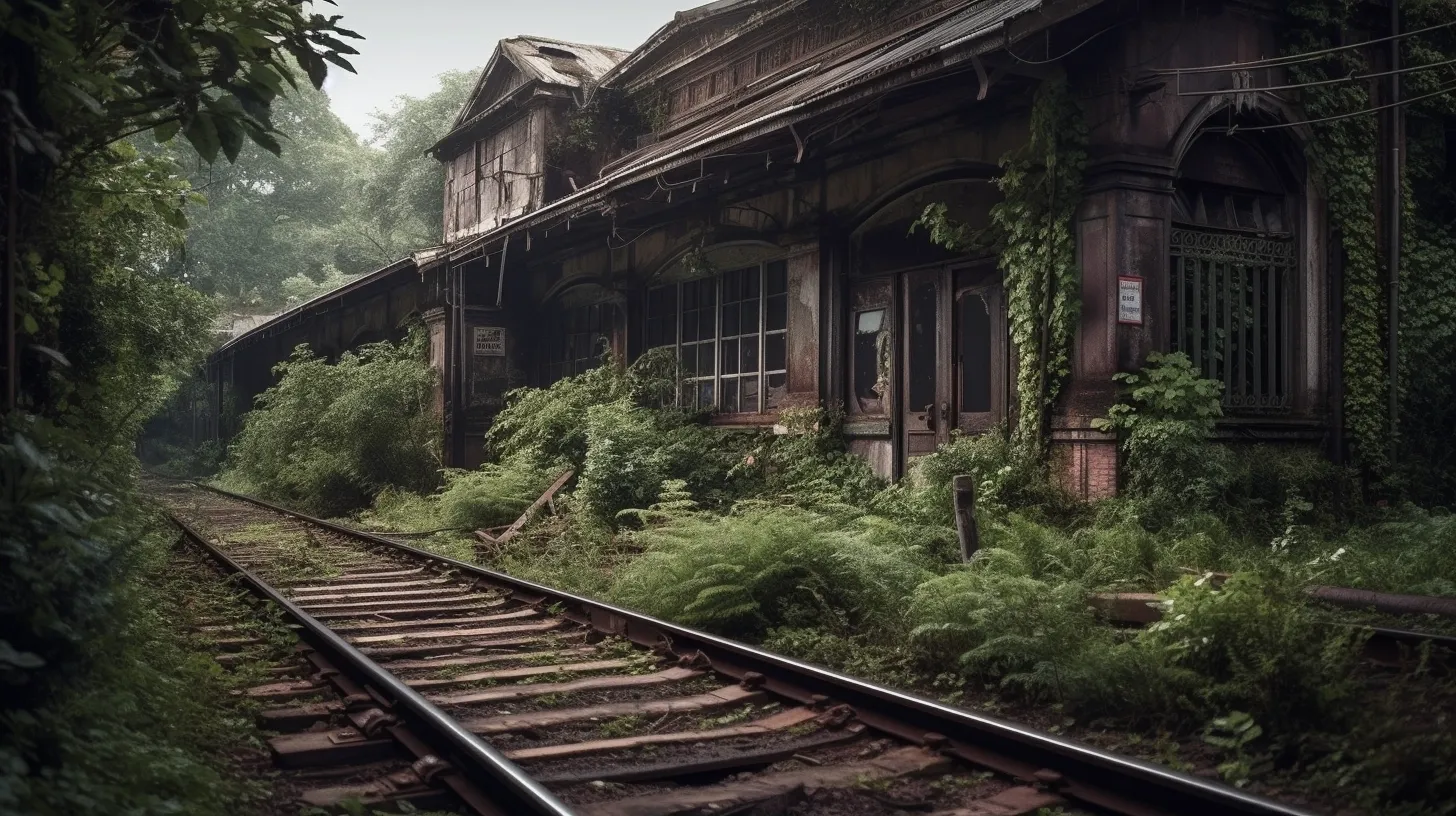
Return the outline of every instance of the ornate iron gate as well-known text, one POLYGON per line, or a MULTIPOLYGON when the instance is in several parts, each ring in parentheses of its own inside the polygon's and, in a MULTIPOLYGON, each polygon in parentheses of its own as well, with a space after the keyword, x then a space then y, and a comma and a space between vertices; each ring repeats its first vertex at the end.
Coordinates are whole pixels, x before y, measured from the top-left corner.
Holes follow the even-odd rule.
POLYGON ((1172 350, 1185 352, 1204 376, 1224 383, 1223 403, 1227 413, 1280 412, 1289 410, 1292 288, 1296 256, 1293 238, 1270 238, 1229 233, 1173 228, 1171 238, 1171 272, 1172 350))

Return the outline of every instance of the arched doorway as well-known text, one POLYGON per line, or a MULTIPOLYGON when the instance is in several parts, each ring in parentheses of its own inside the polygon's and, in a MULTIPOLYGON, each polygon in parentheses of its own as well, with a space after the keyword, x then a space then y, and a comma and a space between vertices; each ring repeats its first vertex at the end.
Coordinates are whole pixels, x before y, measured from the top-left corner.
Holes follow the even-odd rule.
MULTIPOLYGON (((1006 361, 1007 348, 1001 281, 994 259, 984 252, 952 253, 932 243, 923 229, 912 232, 910 227, 930 203, 944 203, 951 218, 978 230, 989 225, 989 210, 999 199, 999 190, 985 177, 937 181, 900 194, 874 210, 851 234, 847 403, 851 422, 884 422, 897 476, 912 458, 932 452, 956 430, 973 433, 987 430, 1005 417, 1006 361)), ((873 460, 883 458, 879 452, 867 451, 873 460)))

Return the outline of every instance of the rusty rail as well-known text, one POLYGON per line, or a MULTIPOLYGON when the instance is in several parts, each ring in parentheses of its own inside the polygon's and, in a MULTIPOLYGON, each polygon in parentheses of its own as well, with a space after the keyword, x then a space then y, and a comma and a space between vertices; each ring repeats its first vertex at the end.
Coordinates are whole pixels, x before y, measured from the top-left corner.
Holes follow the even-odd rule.
POLYGON ((396 740, 417 756, 422 777, 437 778, 480 816, 569 816, 573 812, 491 746, 362 653, 350 643, 214 545, 191 526, 173 514, 172 519, 189 542, 201 549, 225 570, 241 579, 252 593, 279 606, 300 628, 299 638, 329 659, 314 663, 326 677, 341 669, 352 681, 342 683, 341 691, 367 695, 387 705, 391 714, 405 720, 405 727, 391 729, 396 740), (447 758, 431 753, 430 747, 444 748, 447 758), (437 759, 453 760, 446 768, 437 759))
MULTIPOLYGON (((479 578, 504 589, 517 601, 560 611, 562 617, 611 635, 707 665, 714 671, 785 699, 820 706, 827 698, 846 705, 867 727, 910 744, 929 748, 981 767, 1044 786, 1071 800, 1128 816, 1227 814, 1302 816, 1306 811, 1147 762, 1114 754, 1006 721, 955 708, 601 602, 565 592, 294 511, 269 502, 193 482, 200 488, 279 513, 342 535, 479 578)), ((504 777, 525 790, 528 781, 515 773, 504 777)))

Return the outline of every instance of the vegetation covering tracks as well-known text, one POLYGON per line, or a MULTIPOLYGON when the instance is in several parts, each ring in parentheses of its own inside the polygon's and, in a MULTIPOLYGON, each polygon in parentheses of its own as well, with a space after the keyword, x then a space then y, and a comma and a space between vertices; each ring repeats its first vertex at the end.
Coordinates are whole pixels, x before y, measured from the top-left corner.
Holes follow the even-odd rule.
MULTIPOLYGON (((433 567, 385 589, 347 575, 286 590, 295 601, 335 617, 332 626, 477 732, 485 734, 584 813, 675 812, 712 803, 738 805, 805 787, 824 789, 808 806, 815 813, 857 812, 867 804, 918 799, 935 811, 1006 805, 1008 812, 1031 812, 1067 797, 1138 792, 1139 808, 1161 797, 1169 812, 1295 812, 1191 779, 1178 779, 1108 755, 1084 765, 1085 753, 1040 736, 913 700, 736 644, 548 590, 437 557, 433 567), (986 749, 1011 736, 1034 747, 1033 761, 1049 769, 1039 776, 1044 787, 1013 785, 958 765, 969 758, 1024 778, 1031 765, 986 749), (463 588, 450 582, 464 580, 474 594, 449 603, 489 604, 473 620, 462 610, 425 611, 463 588), (736 777, 708 787, 663 789, 665 782, 706 773, 736 777), (638 642, 659 644, 655 652, 600 636, 623 628, 638 642), (867 728, 882 738, 867 741, 859 735, 867 728), (568 622, 591 620, 598 625, 584 628, 568 622)), ((353 543, 352 559, 389 557, 395 573, 430 556, 376 539, 353 543)), ((273 742, 282 753, 317 749, 329 739, 317 734, 273 742)), ((275 573, 269 553, 248 549, 235 554, 275 573)), ((347 528, 324 526, 335 540, 322 548, 335 551, 347 528)), ((215 513, 225 502, 210 496, 215 513)))
MULTIPOLYGON (((612 601, 881 682, 1003 712, 1260 790, 1277 790, 1296 799, 1332 797, 1375 813, 1441 813, 1451 801, 1453 684, 1430 666, 1394 677, 1361 657, 1357 616, 1323 609, 1303 592, 1311 583, 1434 595, 1456 593, 1456 517, 1407 504, 1360 506, 1355 476, 1308 450, 1211 442, 1219 385, 1201 380, 1181 354, 1158 358, 1128 381, 1124 404, 1108 417, 1132 469, 1123 495, 1091 506, 1070 500, 1049 480, 1044 461, 1010 435, 957 436, 896 485, 885 485, 845 449, 834 413, 803 409, 782 412, 780 433, 723 431, 672 405, 672 361, 650 355, 627 367, 609 358, 599 370, 512 395, 490 434, 491 464, 475 473, 451 475, 447 490, 428 495, 389 491, 361 516, 377 529, 431 530, 446 527, 445 508, 489 508, 503 524, 551 474, 570 467, 583 476, 548 514, 490 554, 491 565, 512 575, 612 601), (1130 631, 1088 607, 1095 594, 1149 593, 1178 607, 1166 626, 1130 631), (976 479, 983 553, 970 565, 960 563, 951 514, 950 483, 957 473, 976 479), (1235 746, 1220 738, 1222 724, 1252 720, 1235 746), (1232 585, 1201 579, 1209 573, 1239 576, 1232 585)), ((419 545, 470 559, 469 536, 442 532, 419 545)), ((1430 630, 1431 621, 1407 619, 1381 625, 1430 630)))

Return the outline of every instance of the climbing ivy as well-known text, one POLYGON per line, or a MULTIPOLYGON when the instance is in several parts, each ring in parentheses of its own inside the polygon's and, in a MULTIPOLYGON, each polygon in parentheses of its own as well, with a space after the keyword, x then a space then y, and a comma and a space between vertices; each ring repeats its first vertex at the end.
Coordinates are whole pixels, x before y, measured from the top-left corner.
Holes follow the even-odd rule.
MULTIPOLYGON (((1448 352, 1456 338, 1456 238, 1456 188, 1451 177, 1447 131, 1456 120, 1456 94, 1444 93, 1405 106, 1407 147, 1403 187, 1399 385, 1401 433, 1396 438, 1404 480, 1425 498, 1447 500, 1456 492, 1456 447, 1440 429, 1456 418, 1456 357, 1448 352)), ((1344 256, 1343 308, 1345 423, 1355 461, 1377 477, 1395 476, 1388 457, 1391 439, 1387 414, 1388 382, 1386 366, 1386 290, 1376 233, 1375 189, 1378 118, 1368 115, 1315 123, 1307 151, 1328 201, 1330 223, 1339 230, 1344 256)), ((1287 6, 1286 51, 1298 53, 1327 48, 1354 38, 1348 31, 1359 28, 1358 5, 1350 0, 1299 0, 1287 6)), ((1372 108, 1369 83, 1340 82, 1300 90, 1299 100, 1306 118, 1318 119, 1372 108)), ((1355 49, 1291 67, 1294 82, 1307 82, 1379 71, 1366 49, 1355 49)), ((1402 40, 1402 65, 1436 64, 1456 56, 1456 35, 1446 28, 1402 40)), ((1402 4, 1404 30, 1417 30, 1450 20, 1450 5, 1442 0, 1410 0, 1402 4)), ((1402 76, 1403 99, 1412 100, 1450 86, 1448 72, 1419 70, 1402 76)))
POLYGON ((995 249, 1004 278, 1010 334, 1018 354, 1017 384, 1019 408, 1013 434, 1016 441, 1030 451, 1041 450, 1046 416, 1070 370, 1070 352, 1079 312, 1079 277, 1071 222, 1081 200, 1087 126, 1062 76, 1045 80, 1036 93, 1031 113, 1029 141, 1001 158, 1002 175, 996 180, 1004 199, 992 208, 990 229, 981 232, 950 218, 945 203, 930 204, 913 227, 926 227, 932 241, 955 252, 980 247, 995 249))

